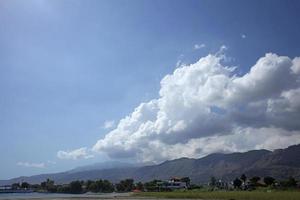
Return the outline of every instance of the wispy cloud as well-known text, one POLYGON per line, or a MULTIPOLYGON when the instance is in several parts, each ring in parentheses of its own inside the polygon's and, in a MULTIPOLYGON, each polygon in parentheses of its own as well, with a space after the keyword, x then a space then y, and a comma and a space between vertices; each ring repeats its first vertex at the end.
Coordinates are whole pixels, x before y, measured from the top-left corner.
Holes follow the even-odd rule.
POLYGON ((195 44, 194 47, 195 51, 196 50, 206 47, 206 45, 204 44, 195 44))
POLYGON ((219 49, 215 54, 215 56, 223 60, 224 62, 224 60, 227 61, 228 57, 229 56, 225 56, 225 52, 229 49, 228 48, 226 45, 221 45, 219 49))
POLYGON ((57 163, 54 161, 48 160, 47 163, 51 165, 55 165, 57 163))
POLYGON ((183 58, 184 58, 184 54, 180 54, 176 63, 176 68, 180 67, 180 66, 184 65, 183 58))
POLYGON ((113 120, 108 120, 110 121, 105 121, 102 127, 102 128, 106 129, 110 129, 114 127, 115 125, 115 121, 113 120))
POLYGON ((226 45, 222 45, 219 50, 219 52, 225 52, 223 51, 228 50, 228 47, 226 45))
POLYGON ((84 148, 81 148, 69 151, 63 151, 61 150, 57 152, 57 157, 60 159, 71 160, 84 159, 88 159, 94 157, 93 155, 89 153, 89 151, 86 147, 82 147, 84 148))
POLYGON ((18 162, 17 165, 20 166, 32 168, 45 168, 46 166, 46 164, 44 163, 38 163, 24 162, 18 162))

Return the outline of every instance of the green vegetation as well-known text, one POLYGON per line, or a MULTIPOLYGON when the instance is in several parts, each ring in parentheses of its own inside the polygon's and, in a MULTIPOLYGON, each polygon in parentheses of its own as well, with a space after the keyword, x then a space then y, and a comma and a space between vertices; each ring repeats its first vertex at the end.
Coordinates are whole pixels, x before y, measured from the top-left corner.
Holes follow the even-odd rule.
POLYGON ((242 184, 242 181, 240 179, 236 178, 233 182, 234 187, 236 188, 240 188, 242 184))
POLYGON ((300 192, 298 191, 209 191, 201 191, 197 190, 195 191, 191 190, 189 191, 184 191, 162 192, 144 192, 135 194, 134 196, 139 197, 144 197, 167 198, 175 198, 198 199, 218 199, 223 200, 221 199, 232 200, 299 200, 300 198, 300 192))
POLYGON ((98 193, 96 192, 106 193, 113 192, 114 190, 114 185, 107 180, 100 180, 102 179, 95 181, 90 181, 90 180, 86 182, 86 186, 87 190, 93 192, 98 193))
POLYGON ((156 180, 155 178, 155 180, 148 182, 147 181, 144 185, 144 190, 149 191, 158 191, 158 183, 162 181, 160 180, 156 180))
POLYGON ((231 200, 300 200, 300 189, 298 184, 296 180, 292 177, 286 180, 276 180, 272 177, 267 176, 263 178, 256 176, 249 178, 244 174, 230 182, 224 182, 212 176, 208 185, 191 185, 186 189, 180 189, 168 191, 157 190, 158 180, 156 180, 144 184, 146 192, 138 193, 134 195, 137 197, 146 197, 163 198, 186 199, 205 199, 224 200, 222 199, 231 200))
POLYGON ((48 179, 40 184, 31 185, 27 182, 19 183, 15 183, 11 185, 11 190, 26 190, 38 192, 63 193, 67 193, 80 194, 88 192, 100 193, 121 192, 139 192, 135 195, 148 197, 169 198, 213 199, 242 200, 265 200, 269 199, 276 200, 300 200, 300 186, 295 178, 291 177, 285 180, 276 180, 272 177, 268 176, 263 178, 256 176, 249 178, 244 174, 232 181, 223 181, 215 177, 211 177, 210 182, 202 185, 190 184, 190 177, 185 177, 181 178, 175 177, 171 178, 169 181, 155 180, 143 183, 141 182, 136 182, 132 179, 126 179, 114 184, 107 180, 100 179, 95 181, 91 180, 83 181, 77 180, 67 184, 57 184, 52 180, 48 179))
POLYGON ((270 185, 274 184, 275 183, 275 179, 272 177, 271 177, 268 176, 264 178, 264 183, 269 186, 270 185))
POLYGON ((26 182, 24 182, 21 184, 21 188, 26 189, 30 187, 30 184, 26 182))
POLYGON ((261 178, 257 176, 255 176, 251 178, 250 179, 251 184, 256 185, 258 184, 258 182, 261 178))
POLYGON ((118 192, 129 192, 133 190, 134 188, 134 180, 132 179, 126 179, 121 181, 119 182, 121 183, 116 184, 116 188, 118 192))

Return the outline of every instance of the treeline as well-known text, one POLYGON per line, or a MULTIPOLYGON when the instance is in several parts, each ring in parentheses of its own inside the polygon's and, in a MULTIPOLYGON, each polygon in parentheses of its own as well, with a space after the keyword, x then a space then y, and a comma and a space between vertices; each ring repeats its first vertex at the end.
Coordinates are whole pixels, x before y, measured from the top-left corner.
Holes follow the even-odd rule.
MULTIPOLYGON (((160 180, 154 180, 144 183, 140 182, 136 182, 132 179, 126 179, 114 184, 110 181, 101 179, 93 181, 94 180, 81 181, 77 180, 72 182, 68 184, 57 184, 52 180, 48 179, 40 184, 30 184, 26 182, 20 183, 22 184, 16 183, 12 184, 12 189, 16 190, 21 189, 30 189, 39 192, 62 193, 72 193, 77 194, 89 192, 98 193, 125 192, 130 192, 135 190, 140 191, 164 191, 164 187, 161 186, 164 181, 160 180)), ((299 187, 295 178, 291 177, 286 180, 277 180, 274 178, 269 176, 261 178, 262 177, 254 176, 249 178, 244 174, 230 182, 225 182, 220 179, 216 179, 215 177, 211 177, 211 179, 208 185, 212 190, 216 190, 220 189, 225 190, 253 190, 259 187, 271 187, 275 189, 279 189, 294 188, 299 187)), ((199 189, 205 187, 205 185, 190 184, 190 180, 189 177, 184 177, 179 181, 185 182, 187 186, 186 190, 187 189, 199 189)))
MULTIPOLYGON (((14 190, 23 189, 29 189, 33 190, 37 192, 62 193, 72 193, 77 194, 89 192, 98 193, 124 192, 130 192, 135 190, 138 191, 162 191, 162 185, 160 184, 165 181, 159 180, 154 180, 144 183, 140 182, 136 182, 132 179, 124 179, 117 183, 113 183, 107 180, 103 180, 101 179, 93 181, 94 180, 81 181, 79 180, 70 182, 69 184, 57 184, 52 180, 48 179, 40 184, 35 184, 31 185, 26 182, 21 183, 23 184, 16 183, 12 185, 14 190)), ((185 182, 189 185, 190 181, 189 177, 185 177, 179 180, 185 182)))
POLYGON ((73 181, 68 184, 57 184, 52 180, 48 179, 40 184, 30 184, 26 182, 20 183, 22 184, 16 183, 12 184, 12 190, 27 190, 31 189, 37 192, 62 193, 70 193, 77 194, 89 192, 100 193, 123 192, 129 192, 135 190, 143 190, 144 186, 141 182, 135 183, 133 179, 128 179, 122 180, 118 183, 114 184, 107 180, 103 180, 101 179, 93 181, 92 180, 82 181, 76 180, 78 181, 73 181))
POLYGON ((262 178, 258 176, 248 177, 244 174, 243 174, 239 177, 235 178, 232 182, 228 183, 221 180, 217 180, 215 177, 211 177, 211 179, 209 185, 213 187, 213 188, 222 189, 233 189, 248 190, 252 190, 257 188, 258 187, 271 187, 275 189, 280 189, 297 188, 298 186, 298 182, 295 178, 291 177, 285 180, 277 180, 271 176, 267 176, 262 178))

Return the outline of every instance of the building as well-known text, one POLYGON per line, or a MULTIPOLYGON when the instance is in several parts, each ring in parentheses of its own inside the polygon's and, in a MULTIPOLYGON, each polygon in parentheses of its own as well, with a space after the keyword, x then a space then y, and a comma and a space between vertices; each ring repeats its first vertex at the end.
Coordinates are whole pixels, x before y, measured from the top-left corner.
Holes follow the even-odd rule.
POLYGON ((0 190, 11 190, 12 188, 12 186, 10 185, 2 185, 4 186, 0 186, 0 190))
POLYGON ((168 190, 183 189, 187 189, 188 186, 186 182, 182 181, 182 179, 177 177, 173 177, 169 180, 165 181, 157 182, 158 189, 159 191, 164 190, 168 190))

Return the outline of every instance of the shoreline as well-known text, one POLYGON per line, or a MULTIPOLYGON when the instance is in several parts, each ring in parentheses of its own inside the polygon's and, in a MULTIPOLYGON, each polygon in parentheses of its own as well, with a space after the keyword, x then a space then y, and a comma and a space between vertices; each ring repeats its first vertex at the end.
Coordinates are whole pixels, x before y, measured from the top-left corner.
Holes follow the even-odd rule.
POLYGON ((87 199, 91 200, 96 199, 128 199, 132 198, 132 193, 95 193, 75 194, 55 193, 43 193, 33 192, 31 193, 0 193, 0 200, 7 200, 26 199, 36 199, 34 200, 43 199, 66 199, 64 200, 73 199, 87 199))

